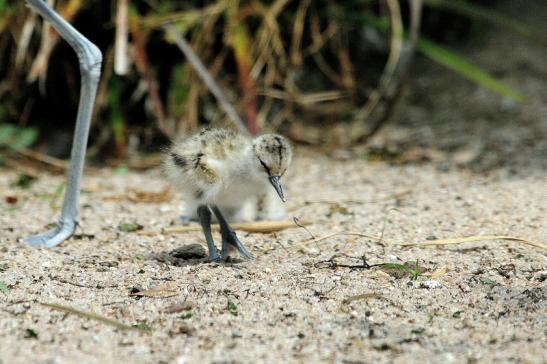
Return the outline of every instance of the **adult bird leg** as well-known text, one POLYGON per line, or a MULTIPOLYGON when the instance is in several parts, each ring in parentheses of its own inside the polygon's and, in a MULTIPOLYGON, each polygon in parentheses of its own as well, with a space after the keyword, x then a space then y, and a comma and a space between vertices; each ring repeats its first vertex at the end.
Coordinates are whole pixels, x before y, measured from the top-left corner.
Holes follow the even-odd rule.
POLYGON ((228 258, 230 248, 234 248, 238 250, 245 258, 249 259, 253 259, 253 256, 247 251, 238 238, 235 232, 230 226, 220 211, 217 206, 212 206, 213 212, 217 218, 218 222, 219 222, 222 240, 222 250, 221 252, 223 261, 228 258))
POLYGON ((220 261, 220 257, 219 255, 212 236, 211 227, 211 213, 208 206, 204 205, 200 205, 197 210, 197 214, 205 236, 208 248, 209 260, 216 262, 220 261))
POLYGON ((24 240, 30 247, 53 247, 59 244, 71 236, 79 222, 79 205, 80 181, 82 176, 91 117, 101 70, 102 54, 99 49, 59 15, 44 0, 27 0, 28 4, 56 29, 62 38, 67 41, 76 53, 79 61, 81 80, 80 96, 68 175, 68 181, 60 218, 55 228, 44 233, 28 237, 24 240))

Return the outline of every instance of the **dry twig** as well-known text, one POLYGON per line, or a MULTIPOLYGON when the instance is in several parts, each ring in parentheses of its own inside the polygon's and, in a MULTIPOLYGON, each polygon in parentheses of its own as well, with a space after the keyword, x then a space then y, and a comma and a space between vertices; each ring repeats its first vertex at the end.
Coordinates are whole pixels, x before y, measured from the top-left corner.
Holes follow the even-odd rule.
POLYGON ((304 246, 307 245, 331 238, 331 237, 340 236, 354 236, 372 239, 379 242, 384 240, 380 237, 374 236, 358 232, 346 231, 341 231, 332 233, 319 237, 318 237, 301 242, 296 245, 291 247, 291 248, 304 246))
POLYGON ((240 132, 245 135, 250 135, 244 123, 233 106, 228 100, 224 93, 218 85, 205 66, 183 37, 182 37, 172 25, 165 25, 164 29, 172 39, 177 46, 185 56, 196 72, 215 97, 222 108, 240 132))
MULTIPOLYGON (((234 230, 241 230, 253 233, 270 233, 283 230, 289 228, 297 228, 298 226, 292 221, 285 220, 287 221, 266 221, 246 222, 230 224, 234 230)), ((198 225, 191 225, 189 226, 182 226, 165 228, 160 231, 141 231, 137 234, 151 236, 161 234, 178 233, 197 232, 203 229, 198 225)), ((218 230, 220 229, 218 224, 214 224, 211 226, 213 230, 218 230)), ((309 222, 299 223, 302 225, 309 225, 309 222)))
POLYGON ((148 332, 148 330, 145 330, 137 326, 130 326, 125 324, 106 317, 100 316, 94 313, 86 312, 72 308, 67 306, 56 304, 39 302, 40 305, 50 308, 54 310, 65 312, 70 314, 74 314, 78 316, 102 322, 106 324, 117 328, 123 330, 133 330, 141 332, 148 332))
POLYGON ((460 244, 470 242, 480 241, 495 240, 502 240, 513 241, 533 246, 547 251, 547 245, 542 243, 529 241, 524 239, 514 237, 506 236, 499 236, 494 235, 490 236, 474 236, 457 238, 445 239, 440 239, 428 241, 419 242, 415 243, 404 243, 399 245, 404 246, 428 246, 451 245, 460 244))

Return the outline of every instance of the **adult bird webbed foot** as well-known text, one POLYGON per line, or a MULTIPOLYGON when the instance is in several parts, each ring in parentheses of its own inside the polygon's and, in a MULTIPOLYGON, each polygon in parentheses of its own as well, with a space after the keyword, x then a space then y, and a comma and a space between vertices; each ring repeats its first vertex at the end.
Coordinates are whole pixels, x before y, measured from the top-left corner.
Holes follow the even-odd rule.
POLYGON ((59 221, 55 227, 43 233, 38 234, 26 237, 25 241, 28 246, 35 248, 51 248, 56 246, 71 236, 74 232, 77 226, 77 222, 73 220, 63 221, 59 221))

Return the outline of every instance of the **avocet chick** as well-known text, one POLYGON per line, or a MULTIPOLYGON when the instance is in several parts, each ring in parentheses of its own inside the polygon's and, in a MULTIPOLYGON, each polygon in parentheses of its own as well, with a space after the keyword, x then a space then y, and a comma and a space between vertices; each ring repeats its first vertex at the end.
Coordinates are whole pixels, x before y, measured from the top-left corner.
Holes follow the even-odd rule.
POLYGON ((236 249, 245 257, 251 259, 252 255, 246 250, 224 216, 232 216, 251 200, 257 201, 269 195, 269 191, 275 191, 284 203, 285 199, 280 180, 292 160, 291 146, 284 137, 274 134, 261 135, 251 140, 233 131, 221 129, 206 129, 180 143, 174 144, 168 152, 165 159, 166 172, 171 182, 182 192, 188 206, 194 207, 206 238, 210 261, 217 261, 221 259, 216 248, 211 232, 211 209, 219 222, 222 240, 222 259, 227 259, 231 249, 236 249))

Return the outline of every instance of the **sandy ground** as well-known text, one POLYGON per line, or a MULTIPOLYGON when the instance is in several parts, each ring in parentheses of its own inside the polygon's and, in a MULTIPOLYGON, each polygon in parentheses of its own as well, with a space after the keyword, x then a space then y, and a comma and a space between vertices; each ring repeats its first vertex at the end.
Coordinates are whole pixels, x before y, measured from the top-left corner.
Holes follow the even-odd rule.
MULTIPOLYGON (((22 236, 42 231, 58 217, 60 198, 57 193, 64 177, 45 173, 27 190, 12 186, 19 173, 0 169, 0 363, 121 363, 181 363, 324 362, 347 363, 392 362, 472 363, 508 362, 547 363, 547 258, 543 250, 516 242, 497 240, 431 248, 401 247, 400 243, 477 235, 508 235, 546 244, 547 231, 547 161, 546 50, 496 30, 471 44, 464 53, 478 64, 491 66, 499 77, 530 96, 522 106, 493 95, 427 61, 421 59, 392 121, 364 150, 332 151, 327 155, 300 149, 285 184, 291 216, 313 223, 305 228, 291 228, 275 234, 239 234, 257 260, 215 265, 198 258, 185 259, 180 251, 191 244, 205 244, 201 233, 161 234, 160 229, 179 224, 180 202, 176 196, 160 203, 133 202, 125 197, 130 189, 159 192, 167 185, 159 170, 121 174, 110 170, 88 172, 83 181, 82 222, 78 235, 53 250, 32 250, 19 241, 22 236), (40 303, 57 304, 105 317, 141 330, 126 330, 107 323, 50 308, 40 303), (421 271, 414 277, 403 270, 364 266, 362 256, 368 264, 418 262, 421 271), (139 223, 145 231, 159 232, 148 236, 120 230, 120 224, 139 223), (363 233, 372 237, 338 235, 313 243, 304 243, 311 238, 346 231, 363 233), (174 311, 172 305, 186 303, 174 311)), ((526 17, 528 24, 544 24, 533 6, 526 17)))
POLYGON ((502 171, 483 176, 455 168, 447 172, 432 165, 403 166, 299 156, 286 182, 291 216, 314 223, 307 228, 293 228, 274 234, 239 234, 257 260, 229 264, 210 264, 201 259, 177 259, 176 249, 204 241, 200 233, 142 235, 120 231, 119 224, 136 222, 152 232, 177 223, 179 211, 177 198, 161 203, 137 203, 119 198, 131 188, 158 192, 166 186, 159 170, 118 175, 107 170, 85 177, 83 200, 81 235, 52 250, 35 250, 25 247, 17 238, 41 230, 56 217, 58 200, 51 194, 64 180, 59 176, 39 179, 28 191, 9 186, 18 176, 13 171, 0 174, 0 195, 17 197, 18 202, 10 207, 2 204, 0 278, 9 289, 0 294, 0 345, 3 363, 28 362, 31 357, 37 362, 176 362, 367 362, 374 361, 484 362, 499 361, 542 362, 546 361, 546 257, 540 249, 513 242, 480 242, 440 248, 402 248, 399 243, 474 235, 509 235, 541 242, 547 237, 545 175, 509 177, 502 171), (335 255, 337 264, 362 266, 362 261, 342 256, 366 257, 368 264, 418 262, 423 271, 415 280, 400 270, 335 267, 327 262, 335 255), (112 319, 125 324, 150 329, 149 333, 123 330, 101 322, 44 307, 39 302, 59 304, 112 319), (383 240, 337 235, 315 244, 301 244, 312 236, 320 237, 338 231, 352 231, 385 238, 383 240), (128 296, 131 291, 159 288, 161 297, 128 296), (188 301, 189 310, 167 313, 169 306, 188 301), (445 267, 449 271, 433 279, 427 275, 445 267), (375 293, 352 301, 351 296, 375 293))

